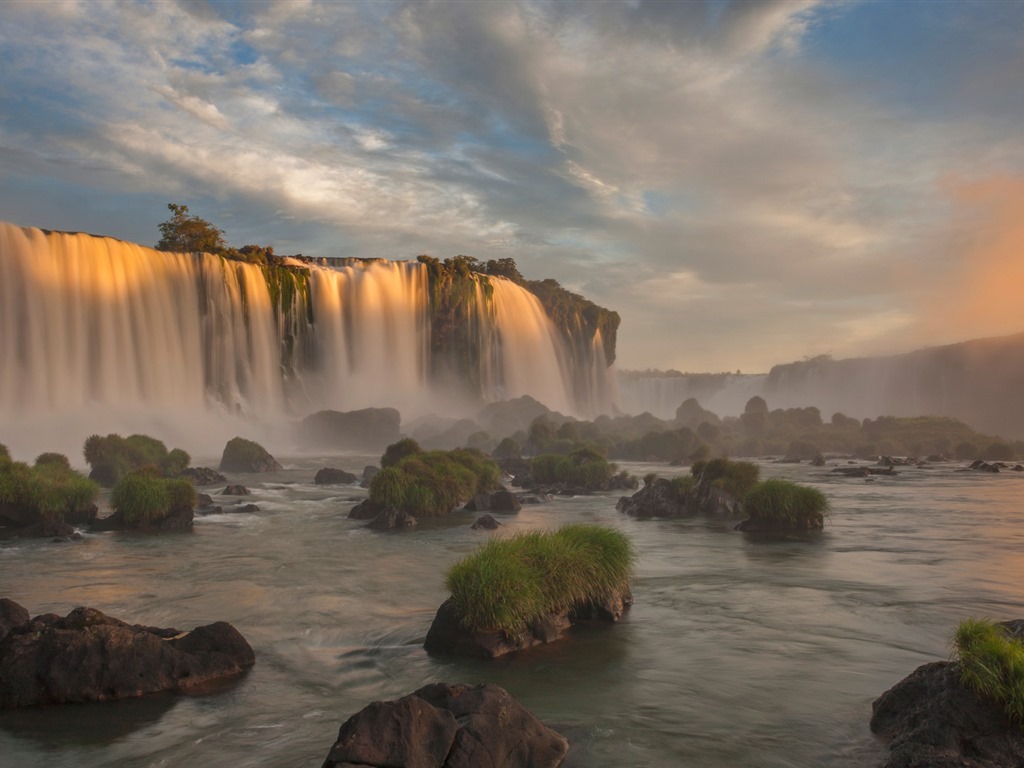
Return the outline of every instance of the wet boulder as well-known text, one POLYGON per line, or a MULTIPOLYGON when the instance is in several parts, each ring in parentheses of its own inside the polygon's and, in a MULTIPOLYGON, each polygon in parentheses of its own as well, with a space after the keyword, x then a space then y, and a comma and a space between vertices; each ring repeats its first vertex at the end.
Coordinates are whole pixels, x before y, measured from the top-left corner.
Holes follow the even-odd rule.
POLYGON ((323 764, 323 768, 390 768, 397 765, 409 768, 555 768, 562 763, 569 746, 565 738, 542 723, 503 689, 493 684, 472 686, 435 683, 394 701, 374 702, 348 719, 341 727, 336 741, 323 764))
POLYGON ((374 530, 393 531, 407 530, 413 528, 417 525, 417 520, 413 515, 401 510, 390 507, 380 512, 370 520, 367 527, 374 530))
POLYGON ((359 478, 354 474, 340 469, 326 467, 319 470, 314 477, 314 484, 319 485, 352 484, 359 482, 359 478))
POLYGON ((184 631, 127 624, 91 608, 78 607, 63 618, 49 613, 29 619, 26 610, 12 601, 2 600, 0 604, 0 708, 118 699, 165 691, 181 691, 214 681, 236 676, 255 663, 255 654, 238 630, 223 621, 184 631))
POLYGON ((222 495, 234 495, 239 496, 250 495, 251 491, 243 485, 239 484, 228 484, 222 492, 222 495))
POLYGON ((182 471, 178 476, 191 480, 196 486, 204 486, 218 483, 225 482, 226 478, 220 473, 210 468, 204 467, 189 467, 182 471))
POLYGON ((239 437, 234 437, 226 443, 218 470, 224 472, 261 473, 278 471, 283 468, 270 453, 258 443, 239 437))
POLYGON ((1009 721, 1000 705, 979 695, 962 684, 954 662, 933 662, 920 667, 877 699, 872 706, 871 730, 888 741, 890 754, 882 768, 916 768, 923 765, 932 768, 999 768, 1024 765, 1024 730, 1009 721))
POLYGON ((475 521, 471 527, 474 530, 494 530, 502 526, 500 522, 499 522, 489 514, 484 514, 475 521))
POLYGON ((622 513, 637 517, 681 517, 693 514, 688 495, 678 484, 663 478, 656 478, 630 497, 621 497, 616 505, 616 509, 622 513))

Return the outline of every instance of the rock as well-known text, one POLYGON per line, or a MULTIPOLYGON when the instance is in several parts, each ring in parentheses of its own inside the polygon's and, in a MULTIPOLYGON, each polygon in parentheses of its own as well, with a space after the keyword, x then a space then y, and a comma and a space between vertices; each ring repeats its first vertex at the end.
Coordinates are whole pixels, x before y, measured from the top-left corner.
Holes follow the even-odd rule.
POLYGON ((638 517, 681 517, 693 514, 693 509, 686 494, 680 493, 677 487, 668 479, 658 478, 647 484, 631 497, 620 497, 615 509, 623 513, 638 517))
POLYGON ((364 488, 369 488, 374 477, 381 471, 381 467, 371 466, 368 465, 364 467, 362 478, 359 485, 364 488))
POLYGON ((376 530, 394 531, 411 529, 417 525, 417 521, 415 517, 401 510, 393 508, 389 508, 382 511, 373 518, 369 523, 367 527, 376 530))
POLYGON ((400 412, 393 408, 367 408, 348 412, 328 410, 319 411, 303 419, 300 428, 300 437, 309 447, 339 449, 362 449, 379 450, 400 439, 400 412))
POLYGON ((195 485, 200 486, 211 485, 217 483, 225 482, 226 478, 220 473, 210 468, 202 467, 194 468, 190 467, 181 472, 179 476, 191 480, 195 485))
POLYGON ((964 766, 979 768, 1024 765, 1024 731, 1010 722, 998 704, 980 696, 960 683, 955 663, 933 662, 920 667, 877 699, 872 706, 871 730, 889 741, 890 756, 882 768, 960 768, 964 766))
POLYGON ((463 511, 476 512, 486 511, 491 509, 491 493, 482 492, 475 495, 463 506, 463 511))
POLYGON ((395 701, 372 703, 348 719, 340 728, 337 740, 324 763, 323 768, 515 768, 556 768, 568 752, 568 742, 563 736, 545 726, 502 688, 491 684, 472 686, 435 683, 395 701))
POLYGON ((49 613, 26 621, 27 611, 11 601, 0 601, 0 635, 7 633, 0 640, 0 708, 120 699, 163 691, 178 691, 237 675, 255 663, 255 655, 247 642, 230 624, 220 622, 196 628, 190 632, 133 625, 108 617, 96 609, 78 607, 63 618, 49 613))
POLYGON ((192 531, 195 512, 192 507, 173 509, 161 518, 130 524, 126 523, 120 513, 116 512, 105 518, 96 519, 89 529, 95 532, 118 530, 131 530, 147 532, 161 532, 192 531))
POLYGON ((350 511, 348 515, 348 519, 363 520, 372 520, 383 511, 380 507, 367 498, 355 505, 350 511))
POLYGON ((748 518, 741 521, 735 526, 734 530, 752 533, 775 533, 798 532, 816 531, 824 529, 824 517, 820 514, 808 515, 800 524, 787 520, 777 519, 773 520, 748 518))
POLYGON ((586 601, 575 605, 571 608, 534 620, 521 637, 510 637, 499 631, 470 632, 463 627, 450 597, 439 608, 424 641, 424 648, 431 654, 466 656, 480 658, 494 658, 535 646, 556 641, 564 637, 566 631, 575 623, 585 621, 617 622, 633 601, 629 590, 611 594, 601 601, 586 601))
POLYGON ((260 511, 260 508, 255 503, 243 504, 245 505, 240 504, 234 507, 230 507, 225 510, 228 513, 238 513, 242 514, 247 513, 255 513, 260 511))
POLYGON ((250 495, 251 491, 245 486, 238 484, 233 484, 226 486, 222 492, 222 495, 235 495, 239 496, 250 495))
POLYGON ((823 456, 819 455, 813 458, 810 462, 811 465, 817 467, 821 467, 826 465, 826 461, 823 456))
POLYGON ((474 530, 493 530, 501 527, 501 523, 496 520, 489 514, 485 514, 476 520, 471 527, 474 530))
POLYGON ((317 485, 348 484, 354 484, 360 480, 355 474, 339 469, 331 468, 322 468, 316 474, 313 482, 317 485))
POLYGON ((277 471, 283 469, 273 456, 257 443, 239 437, 235 437, 228 441, 224 449, 219 467, 223 472, 263 473, 277 471))
POLYGON ((515 493, 503 489, 493 492, 490 496, 490 507, 492 511, 499 513, 518 513, 521 509, 521 504, 515 493))

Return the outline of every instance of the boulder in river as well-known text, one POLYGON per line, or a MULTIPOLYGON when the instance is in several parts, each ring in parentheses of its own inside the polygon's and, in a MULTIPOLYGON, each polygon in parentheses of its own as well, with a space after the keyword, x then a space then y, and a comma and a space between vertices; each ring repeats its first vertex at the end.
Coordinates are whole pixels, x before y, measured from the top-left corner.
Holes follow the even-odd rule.
POLYGON ((227 442, 223 451, 219 469, 225 472, 260 473, 278 471, 283 468, 270 453, 258 443, 236 436, 227 442))
POLYGON ((121 699, 164 691, 180 691, 237 675, 255 663, 255 653, 241 634, 227 622, 218 622, 186 631, 131 625, 88 607, 75 608, 65 617, 47 613, 29 620, 27 610, 6 598, 0 601, 0 708, 121 699))
POLYGON ((496 768, 555 768, 562 763, 569 746, 565 738, 542 723, 503 689, 493 684, 472 686, 434 683, 396 700, 372 703, 348 719, 341 727, 336 741, 323 764, 323 768, 496 768))
POLYGON ((336 468, 326 467, 318 470, 314 478, 314 484, 319 485, 350 484, 357 483, 359 479, 355 474, 336 468))

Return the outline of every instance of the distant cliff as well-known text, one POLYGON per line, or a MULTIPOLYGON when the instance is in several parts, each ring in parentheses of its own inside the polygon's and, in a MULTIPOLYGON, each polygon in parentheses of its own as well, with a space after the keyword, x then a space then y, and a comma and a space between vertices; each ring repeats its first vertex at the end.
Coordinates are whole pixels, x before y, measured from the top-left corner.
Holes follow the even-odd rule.
POLYGON ((684 400, 694 396, 702 406, 722 415, 740 415, 748 398, 761 395, 772 409, 816 406, 827 421, 834 412, 861 419, 883 415, 902 416, 938 415, 955 417, 982 432, 1018 439, 1024 438, 1024 333, 926 348, 898 355, 834 360, 825 356, 774 366, 767 375, 713 374, 682 374, 678 372, 621 372, 618 378, 624 410, 635 414, 646 410, 667 419, 684 400))

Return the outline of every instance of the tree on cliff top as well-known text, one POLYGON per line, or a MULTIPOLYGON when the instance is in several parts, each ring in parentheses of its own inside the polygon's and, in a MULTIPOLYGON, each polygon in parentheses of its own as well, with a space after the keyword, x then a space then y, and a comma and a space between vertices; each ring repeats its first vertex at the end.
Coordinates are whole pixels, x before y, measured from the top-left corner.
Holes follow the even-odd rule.
POLYGON ((227 247, 223 231, 200 217, 189 215, 188 206, 169 203, 168 207, 172 214, 171 218, 159 225, 161 239, 155 246, 158 250, 178 252, 198 252, 217 253, 222 251, 227 247))

